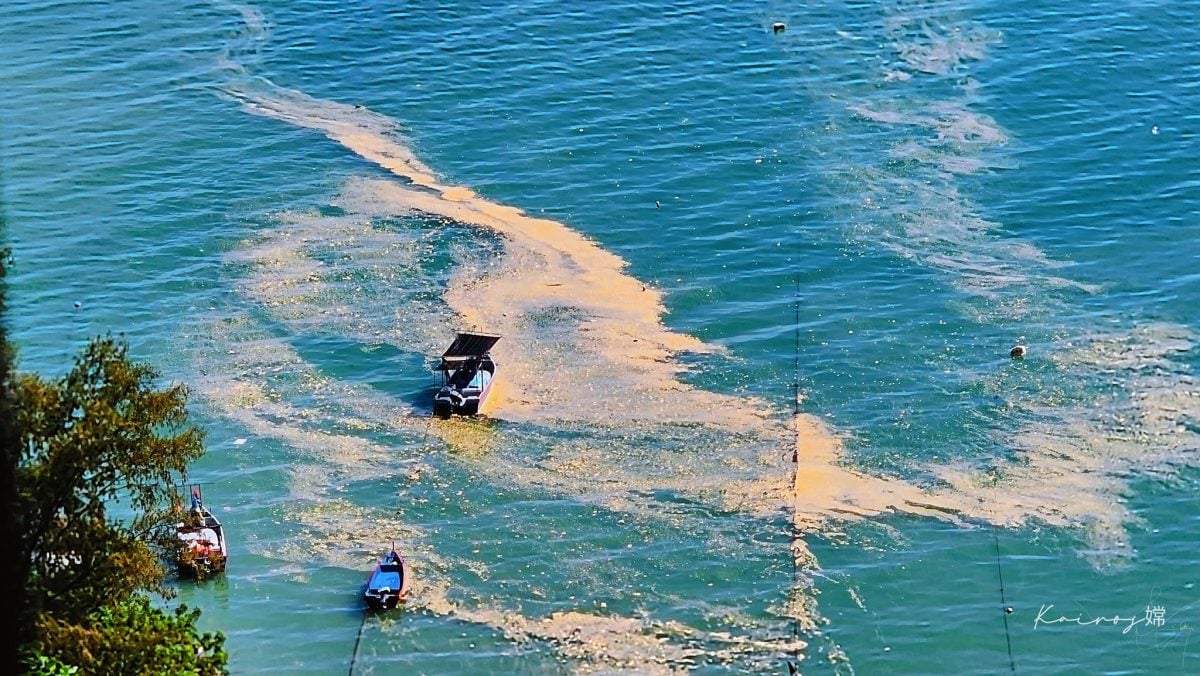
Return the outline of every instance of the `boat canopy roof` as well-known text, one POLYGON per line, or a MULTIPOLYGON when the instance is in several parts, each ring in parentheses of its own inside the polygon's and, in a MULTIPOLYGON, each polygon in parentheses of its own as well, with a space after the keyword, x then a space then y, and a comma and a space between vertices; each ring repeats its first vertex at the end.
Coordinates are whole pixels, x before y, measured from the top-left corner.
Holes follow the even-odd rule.
POLYGON ((502 336, 492 334, 459 332, 452 343, 443 354, 440 368, 453 368, 457 364, 472 359, 477 359, 487 355, 490 350, 502 336))

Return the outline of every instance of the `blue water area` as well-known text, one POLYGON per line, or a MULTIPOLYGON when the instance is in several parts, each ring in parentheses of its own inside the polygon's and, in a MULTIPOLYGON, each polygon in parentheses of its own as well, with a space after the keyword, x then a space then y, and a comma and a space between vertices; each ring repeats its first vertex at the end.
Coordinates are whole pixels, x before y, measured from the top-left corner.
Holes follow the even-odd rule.
MULTIPOLYGON (((1195 556, 1200 410, 1195 386, 1200 124, 1200 7, 1181 2, 1007 3, 960 0, 786 3, 380 2, 376 0, 80 4, 13 0, 0 9, 0 179, 6 244, 14 250, 8 317, 23 369, 58 376, 90 336, 123 333, 134 355, 192 390, 192 419, 207 431, 208 453, 190 473, 227 529, 231 554, 224 578, 179 586, 180 600, 203 610, 203 627, 225 632, 233 673, 560 673, 582 671, 781 673, 790 659, 809 673, 1191 673, 1197 670, 1195 556), (668 426, 608 424, 602 412, 625 410, 611 375, 586 370, 571 384, 601 411, 590 420, 528 415, 530 401, 482 420, 428 421, 437 357, 460 325, 487 320, 453 314, 506 280, 503 265, 522 252, 514 235, 394 203, 387 189, 413 186, 367 146, 392 138, 445 183, 562 224, 624 260, 623 272, 664 294, 663 326, 719 348, 673 355, 682 384, 758 408, 767 427, 785 425, 793 410, 821 419, 844 443, 843 466, 977 501, 958 522, 927 514, 835 515, 802 536, 816 563, 795 563, 796 515, 782 502, 740 507, 730 491, 791 450, 766 433, 712 429, 705 409, 668 426), (415 579, 407 609, 364 619, 360 584, 390 541, 403 548, 415 579)), ((509 367, 555 372, 583 359, 571 346, 589 318, 565 301, 525 315, 543 349, 497 372, 502 393, 509 367)), ((518 271, 546 265, 531 256, 512 263, 518 271)))

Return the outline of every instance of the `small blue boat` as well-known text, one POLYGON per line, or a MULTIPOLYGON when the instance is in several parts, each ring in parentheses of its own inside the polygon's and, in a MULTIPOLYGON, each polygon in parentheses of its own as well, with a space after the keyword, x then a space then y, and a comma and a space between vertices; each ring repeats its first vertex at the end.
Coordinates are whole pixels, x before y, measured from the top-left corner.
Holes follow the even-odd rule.
POLYGON ((372 610, 385 610, 394 608, 405 599, 409 589, 410 581, 403 557, 396 550, 394 544, 392 548, 377 565, 368 581, 364 597, 372 610))
POLYGON ((490 350, 501 337, 497 335, 459 332, 450 346, 443 354, 438 369, 442 375, 442 386, 434 398, 433 413, 439 417, 448 417, 452 414, 468 416, 477 414, 490 393, 493 379, 496 373, 496 365, 490 354, 490 350))

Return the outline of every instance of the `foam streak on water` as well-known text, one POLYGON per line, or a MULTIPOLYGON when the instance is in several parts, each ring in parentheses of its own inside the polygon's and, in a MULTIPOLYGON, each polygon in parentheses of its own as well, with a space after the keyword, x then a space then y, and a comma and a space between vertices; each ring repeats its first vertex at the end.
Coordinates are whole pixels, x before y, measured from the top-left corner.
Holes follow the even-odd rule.
POLYGON ((996 376, 993 364, 965 367, 964 381, 1007 398, 1008 408, 992 433, 1000 447, 1015 449, 1011 457, 967 458, 964 468, 930 467, 926 469, 950 483, 952 491, 937 491, 940 502, 961 514, 1006 525, 1036 520, 1067 526, 1087 525, 1093 548, 1129 554, 1123 526, 1131 518, 1121 504, 1132 474, 1161 471, 1167 464, 1194 465, 1196 461, 1186 426, 1175 427, 1176 438, 1164 438, 1166 413, 1143 410, 1167 399, 1188 382, 1184 363, 1170 358, 1186 351, 1188 329, 1177 326, 1145 327, 1103 339, 1077 327, 1073 307, 1103 289, 1062 274, 1071 261, 1056 260, 1032 242, 1013 235, 1013 226, 987 217, 971 196, 981 176, 1020 168, 1010 147, 1021 144, 985 111, 987 83, 975 80, 976 67, 1005 42, 1003 35, 976 20, 962 2, 889 2, 852 29, 838 31, 839 40, 818 41, 806 33, 787 43, 799 59, 816 60, 811 51, 823 51, 821 62, 845 70, 836 77, 814 79, 813 99, 825 101, 829 119, 817 140, 836 215, 845 218, 847 239, 933 271, 970 300, 956 305, 975 331, 1006 331, 1014 343, 1027 333, 1046 341, 1058 369, 1033 373, 1018 364, 996 376), (1117 383, 1126 395, 1098 400, 1090 394, 1105 377, 1117 383), (1130 429, 1158 429, 1141 440, 1154 448, 1128 443, 1130 429), (1165 364, 1174 377, 1148 382, 1143 373, 1165 364), (1115 359, 1114 343, 1127 350, 1127 358, 1115 359), (1108 419, 1127 429, 1115 435, 1108 419), (1140 398, 1129 394, 1144 387, 1151 391, 1140 398), (1030 397, 1013 386, 1038 392, 1030 397))
POLYGON ((392 214, 418 212, 490 229, 502 238, 507 254, 498 269, 476 277, 470 269, 452 281, 445 300, 462 325, 505 335, 494 354, 503 366, 506 395, 493 405, 497 415, 518 419, 557 418, 620 421, 671 420, 687 410, 687 420, 695 420, 699 411, 712 411, 727 427, 740 415, 750 427, 757 418, 744 403, 682 386, 676 378, 681 368, 669 357, 681 351, 709 351, 709 345, 663 328, 661 294, 624 272, 625 262, 558 222, 530 217, 518 210, 482 199, 466 188, 444 185, 393 134, 396 125, 360 107, 321 101, 259 83, 257 89, 230 87, 230 94, 243 102, 248 111, 321 131, 350 150, 412 183, 412 187, 379 181, 370 184, 372 204, 387 204, 392 214), (554 378, 543 377, 548 362, 559 366, 554 378), (606 389, 587 386, 603 379, 606 389), (602 399, 609 404, 600 412, 602 399))
MULTIPOLYGON (((926 485, 851 469, 838 436, 810 415, 792 418, 755 398, 713 392, 683 383, 679 354, 721 352, 715 347, 665 326, 662 293, 628 273, 625 261, 558 221, 532 216, 444 180, 418 158, 394 120, 356 104, 317 99, 247 72, 267 39, 266 19, 244 7, 241 44, 228 48, 221 66, 229 77, 220 94, 246 111, 316 132, 384 172, 352 179, 332 201, 337 213, 271 214, 271 227, 226 258, 242 276, 236 290, 252 309, 216 318, 200 331, 212 339, 196 358, 206 372, 198 387, 229 417, 256 434, 277 439, 306 456, 291 472, 291 496, 311 505, 301 519, 330 564, 352 567, 380 526, 407 533, 427 580, 414 595, 418 607, 501 629, 509 639, 546 641, 567 657, 645 671, 690 665, 700 644, 730 659, 798 650, 801 645, 758 625, 745 637, 725 637, 680 623, 564 611, 537 620, 497 603, 450 601, 457 567, 476 563, 442 556, 421 531, 330 497, 339 484, 398 472, 386 449, 358 437, 356 430, 389 431, 442 441, 473 472, 493 484, 543 491, 641 518, 665 518, 674 529, 701 527, 689 517, 656 517, 662 491, 763 518, 790 511, 791 555, 801 573, 788 603, 774 614, 814 632, 821 620, 810 588, 819 564, 806 542, 838 523, 897 513, 925 516, 965 527, 978 522, 1015 526, 1035 521, 1066 527, 1085 526, 1096 551, 1128 551, 1123 530, 1131 515, 1116 500, 1133 474, 1192 463, 1193 433, 1163 412, 1197 413, 1188 406, 1191 378, 1171 357, 1190 348, 1190 335, 1175 327, 1086 341, 1057 364, 1068 375, 1086 377, 1097 368, 1114 369, 1131 394, 1088 407, 1023 401, 1014 431, 1000 442, 1016 450, 981 470, 974 462, 912 468, 937 480, 926 485), (488 413, 505 424, 430 423, 422 406, 324 377, 284 340, 270 338, 267 323, 287 334, 325 334, 432 355, 456 326, 502 333, 495 354, 503 369, 488 413), (454 264, 440 278, 427 260, 447 250, 454 264), (464 226, 478 230, 446 246, 447 229, 464 226), (1114 344, 1127 348, 1126 364, 1114 360, 1114 344)), ((890 140, 882 165, 828 168, 830 184, 846 187, 855 226, 849 236, 938 272, 971 299, 966 311, 974 321, 1009 324, 1035 317, 1053 320, 1065 291, 1091 294, 1097 289, 1051 272, 1063 266, 1032 244, 1000 235, 1001 226, 981 216, 960 184, 964 177, 1013 166, 1003 150, 1012 140, 990 116, 976 111, 970 78, 931 97, 922 86, 928 78, 958 77, 999 38, 977 24, 958 25, 933 2, 915 14, 902 5, 883 22, 892 61, 867 88, 839 93, 841 123, 882 125, 890 140)), ((421 441, 404 459, 424 468, 437 449, 421 441)), ((264 551, 272 557, 303 559, 308 549, 264 551)))

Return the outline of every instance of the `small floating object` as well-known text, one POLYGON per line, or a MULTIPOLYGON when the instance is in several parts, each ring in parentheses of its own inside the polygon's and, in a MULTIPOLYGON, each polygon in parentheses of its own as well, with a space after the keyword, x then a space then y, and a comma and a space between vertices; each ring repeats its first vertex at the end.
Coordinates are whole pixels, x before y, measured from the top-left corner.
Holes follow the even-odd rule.
POLYGON ((180 576, 200 579, 225 570, 227 561, 227 551, 225 534, 221 523, 203 503, 199 485, 191 485, 192 505, 183 522, 176 525, 176 534, 181 546, 177 558, 177 566, 180 576))
POLYGON ((379 611, 391 609, 397 607, 405 598, 409 590, 410 580, 403 557, 397 552, 393 543, 391 549, 376 566, 368 581, 364 596, 369 608, 379 611))
POLYGON ((236 446, 241 446, 245 444, 247 440, 244 438, 239 438, 235 440, 234 440, 233 444, 236 446))
POLYGON ((775 22, 772 26, 773 32, 777 34, 786 31, 786 25, 782 22, 775 22))
POLYGON ((447 417, 453 414, 464 415, 476 415, 490 393, 492 382, 496 372, 496 364, 490 356, 490 350, 500 338, 500 335, 459 332, 450 346, 443 354, 438 368, 442 376, 442 387, 435 396, 433 408, 434 416, 447 417))
POLYGON ((81 308, 82 304, 80 301, 75 301, 74 303, 74 307, 77 309, 81 308))
POLYGON ((1019 344, 1010 349, 1010 357, 1014 359, 1023 359, 1027 353, 1027 348, 1023 345, 1019 344))

